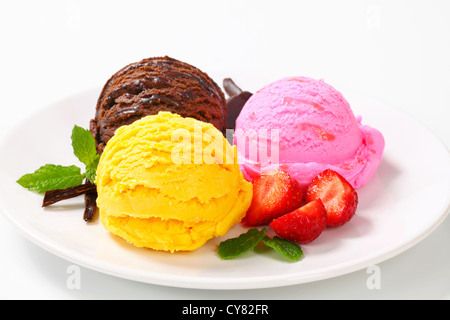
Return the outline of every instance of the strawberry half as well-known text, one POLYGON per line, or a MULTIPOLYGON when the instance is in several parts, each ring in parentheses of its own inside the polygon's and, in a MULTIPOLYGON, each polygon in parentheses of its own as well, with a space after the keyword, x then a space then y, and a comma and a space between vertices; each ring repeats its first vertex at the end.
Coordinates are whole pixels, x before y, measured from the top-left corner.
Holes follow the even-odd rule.
POLYGON ((254 226, 267 224, 274 219, 287 213, 301 206, 303 198, 303 193, 297 181, 290 176, 286 171, 278 171, 271 174, 262 174, 254 179, 252 182, 253 186, 253 195, 252 202, 243 221, 246 225, 254 226))
POLYGON ((357 193, 350 183, 342 176, 333 170, 327 169, 316 177, 312 182, 308 188, 305 197, 307 202, 309 202, 320 198, 322 201, 327 211, 327 226, 339 226, 344 224, 350 220, 355 214, 358 202, 358 197, 357 193))
POLYGON ((302 243, 309 243, 318 237, 326 227, 327 217, 326 210, 321 200, 317 199, 295 210, 272 221, 269 225, 281 238, 292 241, 302 243))

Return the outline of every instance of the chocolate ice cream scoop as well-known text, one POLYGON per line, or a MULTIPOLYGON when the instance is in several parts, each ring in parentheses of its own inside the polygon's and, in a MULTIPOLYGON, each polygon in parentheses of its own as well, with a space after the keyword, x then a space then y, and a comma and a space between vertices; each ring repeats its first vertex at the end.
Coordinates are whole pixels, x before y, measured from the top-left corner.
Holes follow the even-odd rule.
POLYGON ((145 59, 139 62, 133 63, 121 69, 110 78, 105 85, 99 97, 97 104, 95 118, 91 120, 90 129, 96 140, 98 153, 102 152, 106 144, 114 134, 117 128, 131 123, 145 116, 156 114, 160 111, 169 111, 185 117, 190 117, 213 124, 216 128, 224 133, 227 128, 227 107, 224 94, 218 85, 205 73, 193 66, 166 56, 145 59))

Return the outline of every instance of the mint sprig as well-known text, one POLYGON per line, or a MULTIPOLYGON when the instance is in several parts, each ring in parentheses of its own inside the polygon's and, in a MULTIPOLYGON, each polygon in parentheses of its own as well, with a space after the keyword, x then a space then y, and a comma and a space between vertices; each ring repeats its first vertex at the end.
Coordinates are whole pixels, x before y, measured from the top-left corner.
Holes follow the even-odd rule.
POLYGON ((285 257, 294 262, 300 260, 303 256, 303 252, 300 246, 293 242, 280 238, 276 236, 271 238, 266 235, 267 229, 265 228, 259 230, 255 228, 251 228, 246 233, 242 234, 238 237, 229 239, 220 243, 218 249, 218 255, 225 260, 234 258, 256 247, 258 243, 262 242, 268 247, 273 249, 285 257))
POLYGON ((85 173, 81 173, 81 168, 75 165, 67 166, 48 164, 42 166, 32 173, 25 174, 17 180, 17 183, 31 191, 35 191, 41 193, 52 190, 63 189, 73 187, 82 184, 85 178, 92 183, 95 181, 96 171, 100 157, 96 152, 95 141, 91 133, 87 130, 75 125, 72 131, 72 145, 74 154, 85 166, 85 173))
POLYGON ((265 236, 267 229, 265 228, 260 231, 256 228, 252 228, 245 233, 236 238, 232 238, 220 243, 218 250, 219 256, 223 259, 229 259, 234 258, 245 252, 246 252, 254 248, 265 236))

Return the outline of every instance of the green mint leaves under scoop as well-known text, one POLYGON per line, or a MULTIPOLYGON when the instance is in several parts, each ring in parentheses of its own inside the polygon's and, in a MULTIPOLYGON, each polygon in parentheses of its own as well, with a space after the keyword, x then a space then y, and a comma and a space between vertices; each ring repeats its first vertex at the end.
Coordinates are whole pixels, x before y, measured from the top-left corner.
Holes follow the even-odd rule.
POLYGON ((290 260, 294 262, 300 260, 303 256, 303 252, 300 246, 295 243, 289 241, 278 237, 271 238, 266 235, 267 229, 263 227, 262 231, 255 228, 251 228, 245 233, 240 235, 239 237, 229 239, 220 243, 218 250, 218 255, 223 259, 232 259, 254 248, 259 242, 263 242, 266 246, 271 248, 290 260))
POLYGON ((82 174, 80 168, 74 165, 70 166, 65 166, 50 164, 42 166, 34 172, 23 175, 17 182, 17 183, 31 191, 35 191, 41 193, 52 190, 63 189, 76 186, 81 184, 85 178, 93 183, 95 180, 96 169, 99 161, 100 155, 96 154, 95 141, 89 130, 84 129, 75 125, 72 131, 72 141, 73 151, 75 155, 85 166, 86 172, 82 174))

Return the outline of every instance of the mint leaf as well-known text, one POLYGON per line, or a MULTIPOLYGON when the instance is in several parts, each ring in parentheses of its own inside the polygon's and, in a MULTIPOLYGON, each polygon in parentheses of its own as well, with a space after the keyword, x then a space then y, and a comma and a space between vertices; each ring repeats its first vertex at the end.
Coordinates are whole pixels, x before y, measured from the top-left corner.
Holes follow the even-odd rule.
POLYGON ((86 167, 86 177, 90 182, 94 183, 95 179, 97 166, 100 158, 100 156, 97 152, 94 138, 90 131, 75 125, 72 131, 72 137, 71 135, 73 151, 75 155, 86 167))
POLYGON ((81 173, 81 169, 76 166, 66 166, 47 164, 48 165, 42 166, 33 173, 23 175, 17 182, 17 183, 31 191, 36 191, 40 193, 43 193, 50 190, 62 189, 78 185, 82 183, 85 175, 81 173))
POLYGON ((300 246, 293 242, 280 238, 276 236, 272 238, 265 236, 262 240, 265 245, 272 248, 276 251, 284 256, 294 262, 300 260, 303 256, 303 252, 300 246))
POLYGON ((237 256, 254 248, 265 236, 267 229, 265 228, 260 231, 256 228, 252 228, 245 233, 236 238, 232 238, 220 243, 218 250, 218 255, 223 259, 229 259, 237 257, 237 256))
POLYGON ((97 155, 95 144, 95 141, 90 131, 75 125, 72 131, 72 135, 71 135, 73 151, 76 157, 83 163, 87 166, 91 165, 94 162, 97 155))

